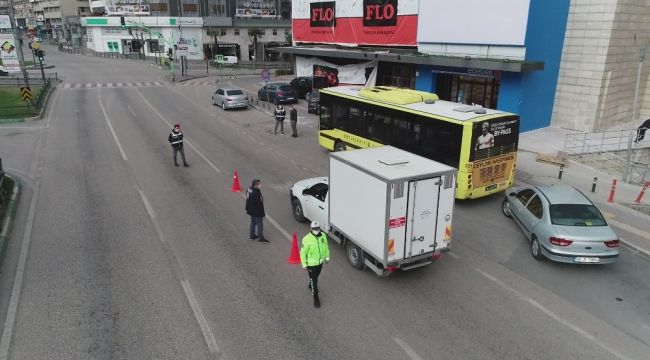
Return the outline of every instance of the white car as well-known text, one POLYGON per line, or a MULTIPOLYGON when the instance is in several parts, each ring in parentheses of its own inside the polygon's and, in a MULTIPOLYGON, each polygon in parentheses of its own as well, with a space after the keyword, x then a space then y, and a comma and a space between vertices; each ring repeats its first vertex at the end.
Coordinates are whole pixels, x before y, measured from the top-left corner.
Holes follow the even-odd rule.
POLYGON ((299 181, 291 188, 290 195, 294 218, 299 222, 318 221, 324 231, 329 230, 328 217, 328 196, 329 185, 327 177, 320 177, 316 178, 312 178, 299 181))

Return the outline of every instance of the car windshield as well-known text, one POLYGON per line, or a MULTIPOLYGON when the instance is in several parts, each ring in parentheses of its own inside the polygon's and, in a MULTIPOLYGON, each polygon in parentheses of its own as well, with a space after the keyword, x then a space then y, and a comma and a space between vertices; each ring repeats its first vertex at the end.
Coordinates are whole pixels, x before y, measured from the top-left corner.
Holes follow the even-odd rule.
POLYGON ((280 87, 279 85, 279 90, 284 91, 290 91, 292 90, 291 86, 287 85, 281 85, 280 87))
POLYGON ((552 224, 564 226, 606 226, 607 224, 598 209, 594 205, 576 204, 557 204, 553 205, 550 205, 549 210, 552 224))
POLYGON ((227 93, 229 96, 236 95, 243 95, 243 92, 240 90, 231 90, 227 91, 227 93))

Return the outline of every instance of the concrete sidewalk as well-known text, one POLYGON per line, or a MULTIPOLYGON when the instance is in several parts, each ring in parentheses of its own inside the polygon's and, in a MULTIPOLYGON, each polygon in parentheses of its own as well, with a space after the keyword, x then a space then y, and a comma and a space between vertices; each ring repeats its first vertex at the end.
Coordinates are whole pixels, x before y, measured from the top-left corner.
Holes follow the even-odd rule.
MULTIPOLYGON (((573 132, 567 130, 549 127, 520 134, 516 181, 534 185, 545 185, 562 184, 575 187, 587 195, 601 210, 609 222, 616 230, 621 240, 627 245, 645 254, 650 256, 650 216, 643 212, 635 210, 629 207, 636 205, 635 200, 642 189, 642 185, 632 185, 625 183, 618 179, 614 195, 614 201, 610 203, 609 199, 613 181, 615 177, 569 159, 563 171, 562 179, 559 179, 559 165, 536 161, 538 154, 554 154, 564 149, 565 134, 573 132), (598 178, 595 192, 591 192, 594 178, 598 178)), ((645 194, 639 205, 650 208, 650 194, 645 194)))

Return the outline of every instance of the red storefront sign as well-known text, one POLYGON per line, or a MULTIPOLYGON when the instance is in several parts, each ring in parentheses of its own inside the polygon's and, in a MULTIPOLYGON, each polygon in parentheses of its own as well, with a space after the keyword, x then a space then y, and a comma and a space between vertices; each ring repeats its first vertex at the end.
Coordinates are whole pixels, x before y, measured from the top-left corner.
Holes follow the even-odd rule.
POLYGON ((310 2, 306 0, 293 0, 293 10, 293 40, 297 42, 360 45, 376 45, 417 46, 418 0, 364 0, 360 2, 347 1, 343 0, 335 1, 310 2))

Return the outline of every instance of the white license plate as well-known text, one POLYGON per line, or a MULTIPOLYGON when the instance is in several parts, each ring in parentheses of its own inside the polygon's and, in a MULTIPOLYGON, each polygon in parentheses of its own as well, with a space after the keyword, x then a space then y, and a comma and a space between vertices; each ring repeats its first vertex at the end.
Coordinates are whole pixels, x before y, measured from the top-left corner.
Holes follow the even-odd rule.
POLYGON ((288 97, 287 100, 292 100, 295 98, 291 97, 288 97))
POLYGON ((485 191, 488 191, 493 190, 497 188, 497 184, 493 184, 485 187, 485 191))
POLYGON ((599 258, 595 257, 575 257, 574 260, 574 262, 579 263, 599 263, 599 258))

